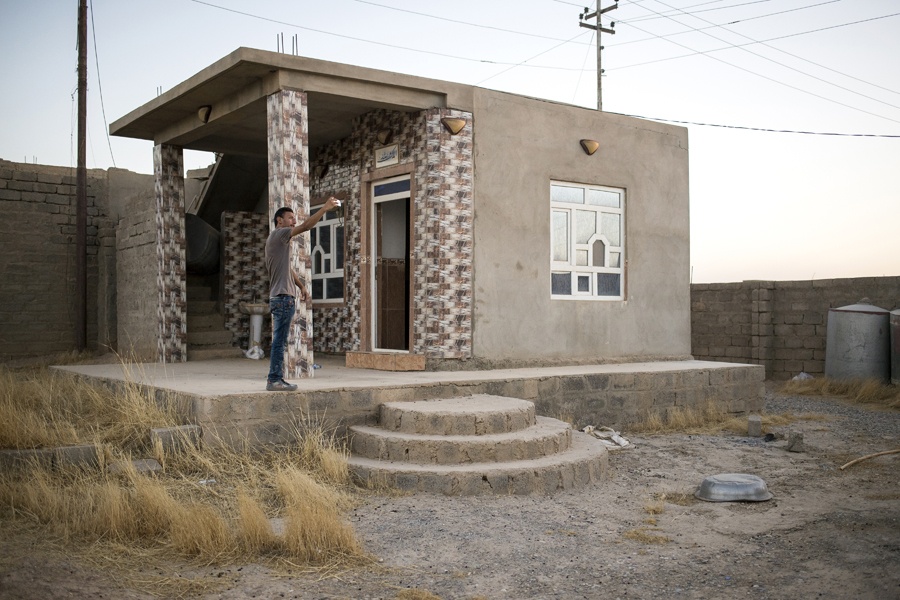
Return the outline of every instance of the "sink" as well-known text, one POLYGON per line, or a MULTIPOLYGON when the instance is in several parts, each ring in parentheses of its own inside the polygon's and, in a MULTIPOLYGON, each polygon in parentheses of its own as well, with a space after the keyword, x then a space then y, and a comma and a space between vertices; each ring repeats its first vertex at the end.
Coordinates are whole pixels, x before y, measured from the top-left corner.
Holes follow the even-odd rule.
POLYGON ((262 315, 269 314, 270 311, 268 303, 257 303, 239 302, 239 307, 242 313, 253 315, 262 315))

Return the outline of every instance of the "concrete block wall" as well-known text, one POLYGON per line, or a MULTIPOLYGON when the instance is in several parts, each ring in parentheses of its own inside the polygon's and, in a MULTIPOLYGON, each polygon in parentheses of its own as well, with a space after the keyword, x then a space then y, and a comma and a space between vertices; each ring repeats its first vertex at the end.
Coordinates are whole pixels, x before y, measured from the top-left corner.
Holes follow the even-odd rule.
POLYGON ((692 319, 692 353, 695 359, 764 365, 767 379, 787 380, 801 372, 817 375, 824 374, 826 330, 829 309, 855 304, 865 297, 872 304, 891 311, 900 307, 900 277, 872 277, 800 281, 748 281, 736 283, 697 284, 691 285, 692 319))
MULTIPOLYGON (((0 360, 70 351, 75 347, 76 235, 76 177, 74 168, 53 167, 0 160, 0 254, 3 258, 0 268, 0 347, 0 360)), ((114 284, 109 274, 113 227, 107 217, 107 183, 105 170, 89 170, 87 176, 87 340, 89 350, 115 342, 115 332, 109 328, 109 286, 114 284), (97 326, 102 313, 103 327, 97 326), (97 298, 102 289, 105 298, 97 298)))

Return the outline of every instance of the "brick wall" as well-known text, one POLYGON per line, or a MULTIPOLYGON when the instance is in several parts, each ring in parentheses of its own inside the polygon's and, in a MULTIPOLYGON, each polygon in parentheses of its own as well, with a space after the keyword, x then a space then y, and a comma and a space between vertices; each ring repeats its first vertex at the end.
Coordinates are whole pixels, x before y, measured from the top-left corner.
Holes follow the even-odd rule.
MULTIPOLYGON (((76 169, 0 161, 0 289, 0 359, 66 352, 75 348, 76 234, 76 169)), ((108 344, 115 334, 108 326, 110 303, 104 298, 98 302, 98 291, 109 292, 109 263, 112 227, 105 210, 107 194, 106 171, 90 169, 87 174, 87 342, 90 349, 108 344), (98 313, 104 320, 104 326, 98 328, 98 313)))
POLYGON ((692 352, 695 359, 764 365, 767 379, 786 380, 802 372, 817 375, 824 374, 826 328, 829 309, 855 304, 865 297, 871 304, 890 310, 900 307, 900 277, 880 277, 778 282, 774 281, 748 281, 737 283, 695 284, 691 286, 692 352))

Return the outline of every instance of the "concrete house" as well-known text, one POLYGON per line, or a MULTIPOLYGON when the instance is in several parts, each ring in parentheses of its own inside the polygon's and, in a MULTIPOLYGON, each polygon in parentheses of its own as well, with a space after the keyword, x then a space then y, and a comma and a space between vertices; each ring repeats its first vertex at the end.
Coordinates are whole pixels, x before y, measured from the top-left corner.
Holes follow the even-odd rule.
POLYGON ((264 302, 268 293, 262 250, 276 210, 285 204, 305 216, 332 194, 345 199, 342 213, 331 213, 295 246, 295 269, 308 283, 313 299, 296 317, 287 361, 292 376, 312 376, 315 352, 345 353, 348 366, 399 370, 472 368, 686 359, 691 353, 689 259, 688 142, 685 128, 469 86, 241 47, 110 125, 112 135, 153 140, 157 277, 144 292, 157 308, 156 328, 137 322, 147 315, 119 309, 118 331, 147 331, 152 339, 130 339, 131 344, 155 346, 160 362, 186 361, 192 302, 187 293, 188 279, 195 276, 191 258, 215 240, 211 272, 203 275, 220 302, 235 344, 247 344, 247 316, 240 311, 241 302, 264 302), (186 199, 182 150, 214 151, 219 157, 200 195, 186 199))

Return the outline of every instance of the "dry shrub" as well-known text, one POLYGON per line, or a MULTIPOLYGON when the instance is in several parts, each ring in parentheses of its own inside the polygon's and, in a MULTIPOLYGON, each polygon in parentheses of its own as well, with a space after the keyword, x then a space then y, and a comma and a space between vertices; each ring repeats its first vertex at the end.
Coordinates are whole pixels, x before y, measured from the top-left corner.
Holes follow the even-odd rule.
POLYGON ((657 499, 661 502, 681 506, 690 506, 698 502, 692 493, 678 492, 665 492, 657 494, 657 499))
POLYGON ((238 492, 237 500, 239 520, 238 525, 238 536, 243 552, 250 556, 255 556, 272 551, 278 547, 278 540, 275 535, 272 527, 261 505, 245 491, 238 492))
POLYGON ((860 403, 874 404, 889 408, 900 409, 900 387, 886 384, 874 379, 851 379, 841 380, 822 377, 804 380, 792 380, 784 383, 780 391, 786 394, 816 396, 833 396, 842 397, 860 403))
POLYGON ((294 424, 294 436, 300 440, 297 459, 303 468, 319 475, 326 481, 335 485, 347 485, 350 481, 348 464, 349 450, 343 445, 339 444, 333 429, 329 430, 323 421, 313 421, 309 417, 305 417, 294 424))
POLYGON ((666 411, 665 418, 655 411, 646 411, 640 421, 629 425, 629 431, 645 433, 694 432, 706 432, 718 430, 722 424, 730 419, 731 415, 722 410, 715 402, 710 401, 700 407, 673 407, 666 411))
POLYGON ((336 493, 315 481, 306 472, 291 466, 283 466, 277 474, 276 480, 279 492, 284 501, 287 520, 284 535, 284 543, 289 552, 298 559, 307 562, 323 562, 341 557, 363 556, 362 550, 350 526, 342 522, 338 507, 343 503, 336 493))
POLYGON ((188 555, 195 556, 212 561, 222 558, 226 555, 236 553, 236 542, 232 533, 222 516, 210 505, 198 503, 191 503, 178 510, 173 516, 170 533, 171 542, 176 551, 188 555))
POLYGON ((643 508, 645 512, 649 514, 654 515, 662 514, 665 510, 665 501, 662 499, 656 499, 645 504, 643 508))

